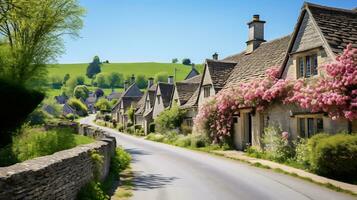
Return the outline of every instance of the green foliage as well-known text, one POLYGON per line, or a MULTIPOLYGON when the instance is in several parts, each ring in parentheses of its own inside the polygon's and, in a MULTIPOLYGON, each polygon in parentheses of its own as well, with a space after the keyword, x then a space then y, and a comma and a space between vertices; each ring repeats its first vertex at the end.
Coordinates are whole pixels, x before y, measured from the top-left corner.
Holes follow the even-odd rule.
POLYGON ((97 74, 101 72, 101 64, 100 60, 98 56, 96 56, 92 59, 94 60, 89 64, 87 68, 86 75, 88 78, 92 78, 97 74))
POLYGON ((45 124, 48 119, 52 118, 51 116, 40 108, 35 110, 28 116, 27 121, 29 124, 30 125, 41 125, 45 124))
POLYGON ((178 63, 178 59, 177 58, 173 58, 172 61, 172 63, 175 63, 173 64, 178 63))
POLYGON ((140 75, 137 75, 136 79, 136 83, 140 89, 144 89, 147 88, 148 84, 148 82, 147 78, 143 75, 139 74, 140 75))
POLYGON ((123 75, 117 72, 112 72, 107 75, 105 75, 105 77, 107 80, 107 85, 111 88, 120 87, 124 86, 123 85, 124 78, 123 75))
POLYGON ((87 110, 88 110, 85 104, 80 101, 80 100, 74 98, 70 98, 67 102, 67 104, 73 108, 74 108, 78 115, 82 116, 86 116, 87 114, 87 110))
POLYGON ((95 94, 97 98, 104 96, 104 91, 102 89, 98 88, 95 90, 95 94))
POLYGON ((120 123, 117 125, 117 127, 118 131, 123 132, 124 130, 124 125, 120 123))
POLYGON ((66 115, 65 118, 71 121, 74 121, 77 117, 75 114, 71 113, 70 113, 66 115))
POLYGON ((50 77, 50 83, 52 88, 55 89, 60 89, 62 87, 63 81, 61 77, 57 75, 54 75, 50 77))
POLYGON ((161 82, 167 82, 168 80, 168 73, 166 72, 160 72, 156 74, 154 78, 154 79, 156 83, 161 82))
POLYGON ((182 60, 182 64, 185 65, 191 65, 191 60, 189 58, 185 58, 182 60))
POLYGON ((357 177, 357 135, 337 134, 326 137, 326 135, 317 135, 312 138, 308 143, 308 147, 311 153, 310 158, 311 169, 317 173, 326 176, 342 180, 351 181, 356 181, 357 177))
POLYGON ((14 136, 12 145, 2 149, 0 149, 0 155, 2 155, 0 161, 0 166, 14 164, 15 161, 20 162, 37 157, 42 156, 49 155, 62 150, 69 149, 81 144, 85 144, 95 141, 88 137, 76 134, 73 129, 67 128, 61 128, 53 129, 46 131, 43 129, 30 127, 26 125, 14 136), (7 159, 11 159, 10 161, 7 159))
POLYGON ((131 161, 131 157, 129 153, 127 153, 124 149, 120 148, 116 148, 116 150, 114 156, 112 156, 111 161, 110 169, 114 174, 118 175, 124 170, 129 167, 131 161))
POLYGON ((295 156, 294 147, 289 143, 288 139, 286 139, 282 138, 281 134, 282 132, 280 128, 273 126, 271 126, 264 129, 264 134, 262 138, 262 142, 264 146, 264 150, 269 157, 273 160, 280 162, 283 162, 294 157, 295 156))
POLYGON ((176 146, 185 147, 190 147, 191 145, 192 138, 191 135, 183 136, 184 135, 179 135, 178 138, 172 143, 176 146))
POLYGON ((160 113, 155 120, 156 127, 155 127, 157 132, 161 133, 165 133, 166 131, 179 128, 182 122, 185 112, 178 107, 177 105, 173 105, 170 109, 167 109, 160 113))
POLYGON ((90 181, 90 182, 83 187, 82 187, 77 196, 77 199, 80 200, 110 200, 110 197, 104 192, 102 184, 99 182, 94 181, 90 181))
POLYGON ((84 85, 79 85, 75 87, 73 92, 73 96, 78 99, 82 98, 83 100, 87 99, 89 95, 89 91, 87 87, 84 85))
POLYGON ((62 83, 64 86, 70 78, 70 73, 69 75, 68 73, 64 75, 62 83))
POLYGON ((106 88, 109 87, 107 82, 107 78, 105 74, 104 73, 100 73, 96 75, 95 78, 94 82, 95 86, 102 88, 106 88))
POLYGON ((44 98, 44 94, 34 91, 26 89, 25 87, 12 82, 6 81, 0 79, 0 92, 3 97, 4 98, 0 98, 0 103, 2 106, 2 111, 6 117, 2 117, 0 121, 0 148, 7 145, 11 143, 12 133, 13 132, 26 121, 28 115, 33 112, 43 99, 44 98))
POLYGON ((84 77, 82 76, 74 76, 76 77, 72 77, 67 81, 65 86, 63 88, 62 86, 63 93, 67 96, 72 96, 73 92, 77 85, 83 85, 84 83, 84 77))
POLYGON ((294 158, 296 162, 304 168, 308 169, 310 166, 309 156, 309 152, 307 143, 307 139, 302 138, 298 138, 296 142, 295 143, 295 158, 294 158))
POLYGON ((194 135, 196 136, 192 136, 191 141, 191 147, 198 148, 200 148, 208 146, 210 143, 209 138, 203 135, 194 135))
POLYGON ((127 125, 128 127, 132 125, 133 124, 134 120, 134 117, 135 111, 132 105, 127 111, 127 113, 129 121, 127 125), (129 125, 130 123, 131 125, 129 125))
POLYGON ((95 107, 101 111, 107 111, 111 110, 112 105, 111 104, 108 100, 104 98, 101 98, 96 102, 95 107))
POLYGON ((183 134, 188 135, 186 134, 191 134, 192 132, 192 127, 182 123, 180 127, 180 130, 183 134))
POLYGON ((165 137, 165 136, 161 134, 151 133, 147 135, 146 138, 146 139, 158 142, 163 142, 163 141, 165 137))
POLYGON ((27 1, 7 1, 1 2, 0 23, 1 28, 0 33, 3 37, 1 48, 3 50, 0 54, 2 62, 0 68, 0 76, 8 78, 21 84, 29 83, 36 79, 45 78, 46 70, 46 63, 53 61, 55 57, 61 54, 63 45, 62 36, 67 34, 76 37, 82 26, 82 17, 84 13, 84 9, 79 5, 78 1, 68 0, 63 0, 59 2, 58 0, 29 0, 27 1))
POLYGON ((131 125, 132 126, 128 126, 125 130, 126 133, 130 134, 134 134, 135 132, 135 130, 133 126, 131 125))
POLYGON ((100 180, 101 170, 103 166, 104 160, 104 156, 98 153, 99 152, 94 150, 90 152, 91 159, 93 164, 93 176, 95 181, 99 181, 100 180))

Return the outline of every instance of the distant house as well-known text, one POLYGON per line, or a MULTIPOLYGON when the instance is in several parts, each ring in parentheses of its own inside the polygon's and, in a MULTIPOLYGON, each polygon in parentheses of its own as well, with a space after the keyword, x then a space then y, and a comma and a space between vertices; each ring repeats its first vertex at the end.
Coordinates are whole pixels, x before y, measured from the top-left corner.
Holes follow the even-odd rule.
POLYGON ((185 79, 186 80, 196 76, 200 74, 196 69, 194 65, 193 65, 191 70, 188 74, 185 79))
POLYGON ((96 112, 95 105, 98 99, 95 94, 94 95, 90 95, 85 101, 85 105, 87 106, 89 114, 90 113, 94 113, 96 112))
POLYGON ((175 87, 173 81, 173 76, 169 76, 168 81, 168 83, 163 83, 159 82, 157 85, 157 87, 155 96, 155 100, 153 110, 153 119, 154 119, 163 111, 167 108, 170 107, 173 93, 175 87))
POLYGON ((67 101, 68 99, 69 98, 63 95, 58 95, 60 96, 56 96, 54 97, 57 103, 60 104, 65 104, 67 101))
POLYGON ((118 92, 114 92, 114 91, 106 97, 108 101, 113 101, 111 100, 115 99, 119 100, 121 98, 122 94, 123 93, 118 92))
POLYGON ((77 114, 75 109, 74 109, 66 103, 66 104, 63 105, 62 114, 65 116, 69 114, 77 114))
POLYGON ((206 59, 206 61, 204 65, 204 69, 200 86, 200 89, 198 93, 198 104, 199 106, 203 103, 205 99, 216 94, 223 88, 226 83, 229 76, 234 68, 237 64, 236 62, 229 61, 225 61, 215 60, 219 57, 215 55, 214 54, 214 59, 206 59))
POLYGON ((132 76, 131 82, 132 84, 128 88, 127 85, 129 83, 125 83, 125 89, 126 89, 120 98, 115 106, 113 107, 112 112, 112 118, 116 120, 118 121, 116 122, 123 124, 125 127, 129 120, 127 113, 127 112, 131 107, 136 108, 137 103, 138 103, 142 96, 143 95, 139 88, 135 82, 135 78, 133 77, 132 76))
POLYGON ((192 127, 193 125, 193 119, 197 114, 197 100, 199 87, 202 79, 202 75, 197 75, 195 76, 180 82, 176 82, 174 91, 171 103, 171 106, 177 105, 181 109, 187 110, 183 121, 185 125, 192 127))
POLYGON ((141 126, 144 130, 145 134, 149 133, 149 125, 153 120, 153 118, 152 113, 155 99, 155 95, 157 86, 156 84, 153 84, 153 78, 149 78, 148 81, 148 87, 144 94, 138 103, 136 112, 135 113, 135 124, 137 125, 141 125, 141 126))

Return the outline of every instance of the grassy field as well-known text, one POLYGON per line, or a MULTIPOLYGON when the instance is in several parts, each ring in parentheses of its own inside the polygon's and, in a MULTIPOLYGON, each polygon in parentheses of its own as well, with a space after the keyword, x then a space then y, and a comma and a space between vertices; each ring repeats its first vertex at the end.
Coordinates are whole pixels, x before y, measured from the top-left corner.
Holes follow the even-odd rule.
MULTIPOLYGON (((166 72, 170 75, 174 75, 175 67, 176 71, 177 80, 183 80, 191 70, 191 66, 181 65, 183 64, 161 63, 148 62, 146 63, 118 63, 102 64, 102 72, 107 73, 113 72, 117 72, 123 74, 124 76, 128 76, 133 74, 137 75, 141 74, 147 77, 154 77, 156 73, 162 72, 166 72)), ((86 84, 90 84, 90 80, 85 76, 86 73, 86 69, 88 65, 86 62, 82 64, 58 64, 50 65, 48 69, 49 73, 49 77, 56 75, 57 76, 64 77, 65 74, 69 73, 71 77, 81 75, 86 77, 86 84)), ((202 65, 196 65, 196 67, 201 73, 202 69, 202 65)))

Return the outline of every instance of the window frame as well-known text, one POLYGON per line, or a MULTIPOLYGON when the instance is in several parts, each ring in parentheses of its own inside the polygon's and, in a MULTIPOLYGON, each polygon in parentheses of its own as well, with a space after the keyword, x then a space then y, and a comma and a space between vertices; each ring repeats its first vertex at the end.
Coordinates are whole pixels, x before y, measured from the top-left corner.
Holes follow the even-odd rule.
POLYGON ((297 116, 297 134, 301 137, 307 138, 312 136, 316 134, 324 131, 324 118, 322 114, 316 114, 314 115, 303 115, 297 116), (303 122, 304 129, 302 132, 302 123, 303 122), (319 119, 323 123, 319 124, 318 122, 319 119), (321 127, 319 127, 319 125, 323 126, 321 127), (311 123, 312 121, 312 125, 311 123), (312 126, 312 130, 311 128, 312 126))
POLYGON ((312 52, 314 53, 302 54, 304 55, 297 56, 297 64, 296 62, 297 70, 297 78, 309 78, 315 76, 319 74, 318 65, 318 53, 316 52, 312 52))
POLYGON ((203 85, 204 94, 204 98, 206 98, 210 97, 210 93, 211 87, 210 85, 205 85, 204 87, 203 85))

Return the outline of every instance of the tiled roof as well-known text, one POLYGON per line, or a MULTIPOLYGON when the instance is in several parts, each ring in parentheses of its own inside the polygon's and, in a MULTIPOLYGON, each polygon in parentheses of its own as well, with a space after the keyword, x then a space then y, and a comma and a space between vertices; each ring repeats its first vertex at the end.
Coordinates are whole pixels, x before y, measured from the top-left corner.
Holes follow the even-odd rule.
POLYGON ((169 106, 171 102, 171 98, 174 90, 174 86, 173 84, 163 83, 158 83, 158 87, 160 88, 161 95, 163 102, 165 108, 169 106))
POLYGON ((206 59, 206 65, 209 71, 209 73, 211 77, 213 85, 216 91, 221 90, 219 89, 223 88, 226 83, 227 79, 236 65, 236 63, 229 60, 220 61, 216 60, 206 59))
POLYGON ((152 108, 154 105, 155 96, 156 90, 156 85, 152 85, 145 93, 142 97, 138 103, 137 108, 137 110, 135 114, 140 115, 140 114, 144 114, 144 112, 146 112, 145 108, 146 104, 145 106, 147 95, 149 95, 150 105, 152 108))
POLYGON ((142 93, 138 87, 136 83, 134 83, 123 93, 122 93, 121 97, 117 103, 112 109, 112 111, 114 111, 118 110, 118 106, 120 105, 124 98, 126 99, 124 103, 124 108, 126 108, 125 105, 130 104, 127 102, 131 99, 135 100, 136 102, 132 102, 136 104, 138 102, 136 101, 139 101, 143 94, 142 93))
POLYGON ((353 46, 357 48, 357 10, 351 10, 336 8, 327 7, 309 3, 305 3, 305 5, 310 11, 317 25, 320 29, 323 35, 330 47, 332 51, 336 54, 340 54, 343 50, 351 42, 353 46))
POLYGON ((181 105, 185 104, 191 97, 195 91, 196 91, 200 84, 202 77, 203 76, 199 75, 186 80, 179 82, 176 83, 176 89, 178 93, 180 104, 181 102, 181 105))
POLYGON ((197 101, 199 93, 200 87, 198 87, 187 102, 183 105, 180 107, 184 109, 191 108, 197 106, 197 101))
POLYGON ((122 95, 122 93, 118 92, 113 92, 107 96, 107 99, 111 99, 109 100, 116 99, 120 99, 122 95))
POLYGON ((267 42, 262 43, 259 47, 249 54, 245 54, 245 52, 228 57, 223 60, 236 62, 237 63, 236 67, 232 70, 225 86, 225 88, 237 86, 241 83, 249 81, 256 78, 260 78, 264 76, 266 69, 275 66, 281 66, 285 57, 289 43, 290 39, 290 35, 284 37, 267 42))
POLYGON ((142 98, 140 97, 122 97, 121 102, 123 102, 123 104, 124 112, 125 112, 132 106, 136 106, 139 101, 142 98))
POLYGON ((200 74, 196 69, 195 67, 192 67, 191 71, 189 73, 186 77, 185 80, 189 79, 200 74))

